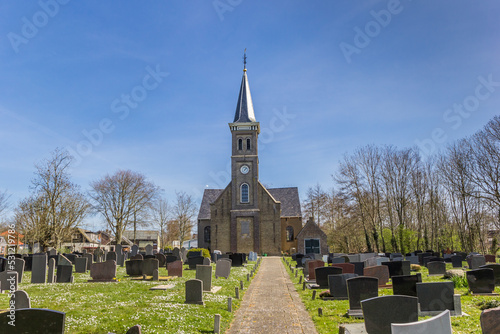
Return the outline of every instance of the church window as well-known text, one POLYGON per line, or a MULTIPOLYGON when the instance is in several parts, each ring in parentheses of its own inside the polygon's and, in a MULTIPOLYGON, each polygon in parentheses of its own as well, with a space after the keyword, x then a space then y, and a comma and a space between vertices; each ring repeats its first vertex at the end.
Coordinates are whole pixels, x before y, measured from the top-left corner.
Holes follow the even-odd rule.
POLYGON ((246 141, 246 149, 249 150, 251 149, 251 141, 252 140, 248 139, 246 141))
POLYGON ((289 242, 293 241, 294 239, 294 231, 292 226, 287 226, 286 229, 286 241, 289 242))
POLYGON ((204 242, 206 243, 210 243, 211 233, 211 228, 210 226, 206 226, 204 229, 204 242))
POLYGON ((243 148, 243 141, 244 140, 240 139, 238 141, 238 150, 242 150, 243 148))
POLYGON ((248 203, 249 201, 249 185, 245 183, 241 185, 240 195, 240 199, 241 203, 248 203))

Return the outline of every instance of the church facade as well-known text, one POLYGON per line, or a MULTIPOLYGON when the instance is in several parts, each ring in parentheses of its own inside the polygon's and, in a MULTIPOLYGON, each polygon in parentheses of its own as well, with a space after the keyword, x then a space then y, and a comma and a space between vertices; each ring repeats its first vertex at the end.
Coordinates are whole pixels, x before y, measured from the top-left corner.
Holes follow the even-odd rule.
POLYGON ((268 189, 259 182, 258 136, 260 132, 260 124, 256 120, 253 107, 247 75, 245 67, 240 88, 234 120, 228 125, 232 135, 231 160, 231 182, 223 189, 206 189, 204 193, 198 216, 198 247, 225 252, 240 253, 256 252, 260 254, 278 255, 282 252, 289 252, 297 249, 297 243, 296 236, 302 228, 302 216, 298 191, 296 187, 268 189))

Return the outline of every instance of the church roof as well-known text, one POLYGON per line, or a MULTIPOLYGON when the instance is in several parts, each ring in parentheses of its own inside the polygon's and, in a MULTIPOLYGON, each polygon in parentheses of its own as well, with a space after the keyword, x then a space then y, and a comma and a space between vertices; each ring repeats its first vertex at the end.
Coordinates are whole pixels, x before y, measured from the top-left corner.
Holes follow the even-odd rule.
POLYGON ((275 200, 281 202, 281 217, 298 217, 302 216, 299 195, 297 187, 290 187, 288 188, 275 188, 267 189, 272 196, 273 196, 275 200))
POLYGON ((256 122, 249 86, 246 72, 245 68, 243 75, 236 109, 234 121, 234 123, 240 122, 238 123, 256 122))
POLYGON ((225 189, 205 189, 198 216, 198 219, 210 219, 210 204, 214 202, 220 195, 224 190, 225 189))

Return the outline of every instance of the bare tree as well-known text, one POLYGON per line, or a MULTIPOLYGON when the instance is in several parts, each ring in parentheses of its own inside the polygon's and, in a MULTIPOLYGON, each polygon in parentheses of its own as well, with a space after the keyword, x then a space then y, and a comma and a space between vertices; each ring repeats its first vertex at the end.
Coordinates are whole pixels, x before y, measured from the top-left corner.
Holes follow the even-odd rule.
POLYGON ((172 218, 177 222, 178 226, 180 242, 182 246, 183 241, 187 239, 186 237, 190 237, 191 230, 194 224, 193 219, 196 213, 197 207, 192 197, 184 192, 176 192, 176 202, 172 210, 172 218))
POLYGON ((152 214, 152 221, 154 225, 160 229, 160 243, 159 248, 164 247, 165 243, 165 233, 167 228, 170 215, 170 209, 168 201, 160 197, 153 203, 152 214))
POLYGON ((327 200, 328 196, 326 192, 325 192, 318 183, 314 187, 310 187, 307 192, 307 197, 302 206, 304 209, 304 213, 306 217, 311 216, 320 227, 322 223, 325 215, 325 213, 327 200))
POLYGON ((142 174, 128 170, 120 170, 112 175, 107 175, 100 179, 91 183, 91 190, 89 194, 94 203, 94 210, 103 216, 112 232, 115 236, 117 244, 121 242, 123 234, 127 226, 137 220, 138 215, 151 208, 154 200, 159 192, 159 188, 151 182, 142 174))

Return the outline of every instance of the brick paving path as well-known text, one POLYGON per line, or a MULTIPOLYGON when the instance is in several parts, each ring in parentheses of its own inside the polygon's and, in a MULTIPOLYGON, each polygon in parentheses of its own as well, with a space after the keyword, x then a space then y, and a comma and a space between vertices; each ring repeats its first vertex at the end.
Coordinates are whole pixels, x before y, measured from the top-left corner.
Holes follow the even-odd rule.
POLYGON ((227 333, 231 334, 242 333, 299 333, 312 334, 317 333, 313 323, 292 283, 280 257, 263 257, 260 268, 245 294, 241 306, 238 310, 231 326, 227 333))

